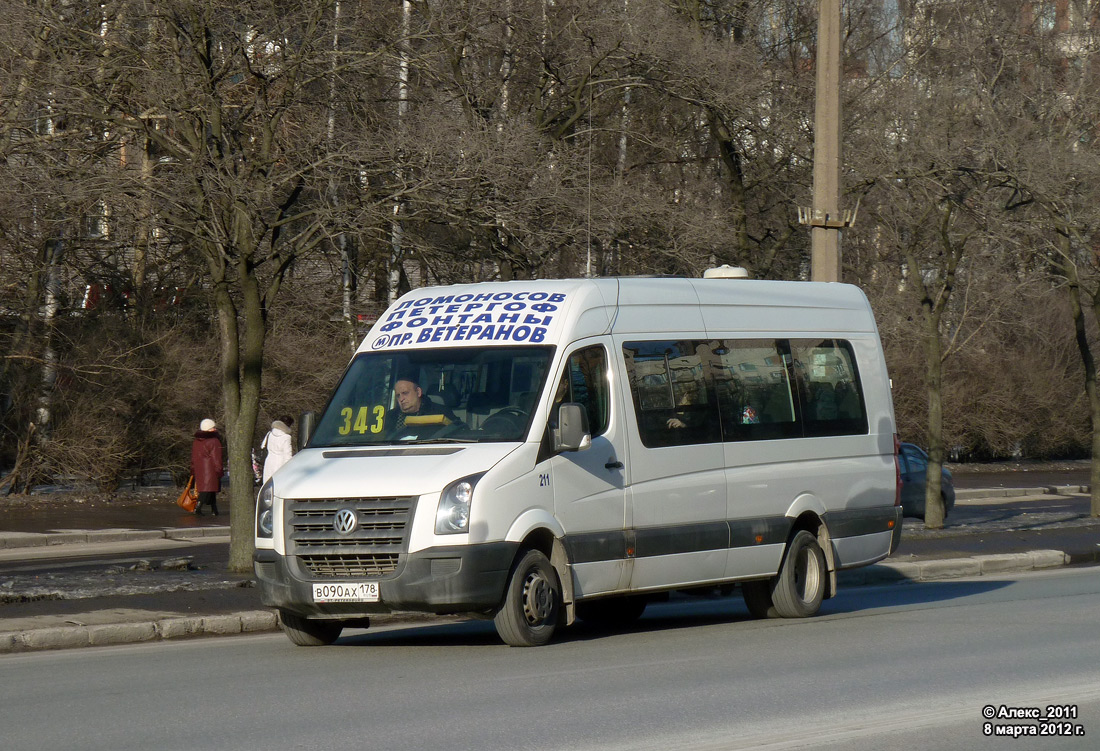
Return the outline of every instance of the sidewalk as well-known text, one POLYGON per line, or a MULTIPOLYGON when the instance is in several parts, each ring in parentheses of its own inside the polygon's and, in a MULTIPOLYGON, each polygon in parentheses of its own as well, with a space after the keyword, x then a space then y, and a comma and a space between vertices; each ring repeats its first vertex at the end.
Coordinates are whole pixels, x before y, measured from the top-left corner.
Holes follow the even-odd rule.
MULTIPOLYGON (((0 653, 118 644, 201 636, 267 632, 278 629, 276 613, 262 606, 250 576, 225 571, 229 529, 222 519, 182 520, 191 526, 159 525, 165 518, 158 510, 102 519, 106 523, 129 522, 129 527, 65 529, 72 516, 39 514, 32 522, 44 531, 30 532, 27 519, 6 519, 0 512, 0 563, 30 565, 37 559, 111 554, 127 562, 89 571, 75 571, 59 560, 48 576, 0 575, 0 653), (203 552, 185 558, 174 552, 175 548, 197 549, 203 552)), ((890 559, 871 566, 840 572, 840 587, 973 577, 1100 562, 1100 519, 1089 518, 1089 498, 1081 487, 1056 487, 958 491, 956 504, 943 530, 925 530, 920 520, 906 518, 900 547, 890 559)), ((373 618, 375 624, 432 620, 429 615, 392 615, 373 618)))

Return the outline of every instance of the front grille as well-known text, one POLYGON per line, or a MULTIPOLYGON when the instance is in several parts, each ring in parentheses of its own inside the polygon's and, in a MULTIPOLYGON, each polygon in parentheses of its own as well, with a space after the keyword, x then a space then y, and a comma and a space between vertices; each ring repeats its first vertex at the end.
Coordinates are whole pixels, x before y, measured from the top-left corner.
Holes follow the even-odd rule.
POLYGON ((389 498, 316 499, 287 499, 284 509, 287 528, 288 554, 296 557, 303 568, 316 578, 354 578, 387 576, 396 570, 407 547, 407 533, 415 497, 393 497, 389 498), (337 514, 343 509, 353 511, 357 527, 346 535, 338 532, 336 526, 337 514))
POLYGON ((354 555, 317 556, 309 555, 299 556, 299 560, 316 578, 347 578, 380 577, 388 575, 396 569, 399 559, 398 554, 369 554, 360 556, 354 555))

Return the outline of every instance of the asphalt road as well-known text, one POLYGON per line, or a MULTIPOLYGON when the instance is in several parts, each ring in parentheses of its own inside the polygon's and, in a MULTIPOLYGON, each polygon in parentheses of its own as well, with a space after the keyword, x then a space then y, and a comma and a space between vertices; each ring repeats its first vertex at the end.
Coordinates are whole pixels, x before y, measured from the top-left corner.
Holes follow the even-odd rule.
MULTIPOLYGON (((280 634, 0 656, 0 746, 7 751, 50 749, 334 749, 632 749, 718 750, 752 748, 920 749, 995 748, 1094 749, 1100 728, 1100 633, 1094 622, 1100 605, 1100 578, 1094 569, 1071 569, 1018 576, 847 590, 825 604, 821 616, 806 620, 753 622, 737 599, 678 602, 652 607, 635 628, 617 633, 575 627, 546 648, 516 649, 501 646, 489 622, 351 632, 331 648, 295 648, 280 634), (983 707, 1045 710, 1049 704, 1067 708, 1067 727, 1086 736, 1014 740, 983 735, 983 707)), ((1037 720, 992 720, 991 725, 1041 725, 1037 720)))

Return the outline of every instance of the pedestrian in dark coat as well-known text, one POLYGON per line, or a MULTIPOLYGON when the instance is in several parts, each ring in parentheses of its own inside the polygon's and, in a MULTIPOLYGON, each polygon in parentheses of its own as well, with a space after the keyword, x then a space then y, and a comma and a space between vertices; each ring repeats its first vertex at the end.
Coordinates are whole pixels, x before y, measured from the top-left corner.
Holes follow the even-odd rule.
POLYGON ((191 470, 195 480, 195 488, 198 493, 198 502, 194 513, 199 516, 203 515, 202 508, 204 504, 209 505, 213 515, 218 517, 217 494, 220 490, 223 471, 223 451, 221 438, 214 420, 207 418, 200 423, 200 429, 194 435, 191 456, 191 470))

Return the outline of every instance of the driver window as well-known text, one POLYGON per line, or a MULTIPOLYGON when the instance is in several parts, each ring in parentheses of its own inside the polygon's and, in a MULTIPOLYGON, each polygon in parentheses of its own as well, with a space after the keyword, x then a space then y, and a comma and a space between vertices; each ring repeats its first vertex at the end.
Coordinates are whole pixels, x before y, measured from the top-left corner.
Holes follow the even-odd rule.
POLYGON ((551 411, 551 422, 556 421, 558 407, 564 402, 575 402, 584 406, 587 412, 590 432, 593 437, 601 435, 606 432, 609 424, 610 410, 610 399, 606 350, 600 344, 576 351, 569 357, 566 367, 556 388, 554 400, 551 411))

